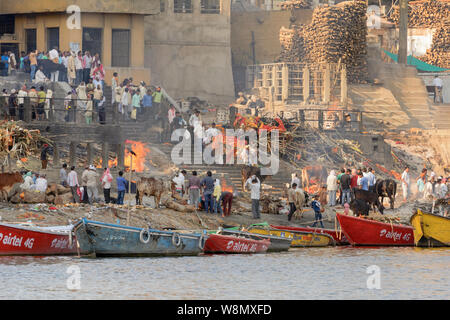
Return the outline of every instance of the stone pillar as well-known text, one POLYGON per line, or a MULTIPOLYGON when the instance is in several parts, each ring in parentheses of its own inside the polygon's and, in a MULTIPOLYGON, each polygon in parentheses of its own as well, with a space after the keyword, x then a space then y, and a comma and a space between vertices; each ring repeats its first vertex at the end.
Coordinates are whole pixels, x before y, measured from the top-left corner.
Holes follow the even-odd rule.
POLYGON ((117 162, 117 166, 119 170, 123 170, 124 168, 124 145, 122 144, 117 144, 116 147, 116 153, 118 161, 117 162))
POLYGON ((347 85, 347 75, 346 68, 344 65, 341 70, 341 103, 345 106, 343 107, 347 107, 348 88, 347 85))
POLYGON ((55 168, 60 166, 60 159, 59 152, 59 148, 57 143, 55 143, 53 147, 53 167, 55 167, 55 168))
POLYGON ((282 69, 282 100, 283 104, 288 98, 289 90, 289 73, 287 64, 283 64, 282 69))
POLYGON ((102 145, 102 165, 103 167, 107 167, 108 166, 109 158, 109 144, 107 142, 103 142, 102 145))
POLYGON ((324 103, 328 103, 330 102, 331 80, 330 65, 326 63, 326 67, 324 72, 324 76, 323 97, 323 101, 324 103))
POLYGON ((87 145, 87 160, 88 164, 92 164, 93 160, 93 152, 92 143, 88 142, 87 145))
POLYGON ((310 92, 310 74, 309 70, 307 66, 306 65, 303 69, 303 103, 306 104, 308 103, 310 92))
POLYGON ((319 110, 318 113, 318 129, 321 131, 323 131, 323 118, 324 120, 323 110, 319 110))
POLYGON ((72 166, 76 166, 76 143, 72 141, 71 143, 70 141, 69 158, 69 165, 72 166))
POLYGON ((31 98, 27 97, 25 98, 24 99, 24 120, 26 123, 30 123, 32 120, 32 111, 30 99, 31 98))

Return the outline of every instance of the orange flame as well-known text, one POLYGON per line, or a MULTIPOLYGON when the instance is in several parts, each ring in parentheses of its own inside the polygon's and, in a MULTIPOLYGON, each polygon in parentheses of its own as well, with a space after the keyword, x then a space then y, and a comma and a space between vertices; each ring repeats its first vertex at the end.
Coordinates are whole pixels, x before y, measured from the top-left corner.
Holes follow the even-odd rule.
MULTIPOLYGON (((151 151, 147 148, 146 144, 138 141, 126 140, 125 143, 132 146, 125 148, 124 159, 124 165, 127 171, 131 169, 136 172, 143 172, 146 168, 145 163, 147 154, 151 151), (133 153, 132 154, 129 150, 130 148, 133 153)), ((117 167, 118 163, 117 157, 113 160, 108 160, 108 168, 117 167)), ((102 168, 103 163, 101 157, 96 168, 102 168)))
POLYGON ((234 188, 232 187, 234 186, 228 185, 227 184, 225 179, 221 179, 221 186, 222 192, 229 192, 233 193, 234 188))
POLYGON ((125 157, 124 161, 125 167, 129 167, 132 170, 138 172, 142 172, 146 169, 145 163, 147 155, 150 151, 146 144, 138 141, 126 140, 125 143, 131 145, 131 149, 135 156, 130 152, 128 148, 125 149, 125 157))

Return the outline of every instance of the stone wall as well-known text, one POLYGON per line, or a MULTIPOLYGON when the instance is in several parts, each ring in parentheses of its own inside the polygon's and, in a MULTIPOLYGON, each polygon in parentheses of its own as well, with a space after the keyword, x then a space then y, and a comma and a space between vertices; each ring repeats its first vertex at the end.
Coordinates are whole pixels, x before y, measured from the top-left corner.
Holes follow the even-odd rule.
POLYGON ((152 72, 152 84, 162 86, 173 98, 177 99, 195 96, 213 103, 223 103, 228 104, 234 97, 234 93, 231 63, 230 30, 230 3, 221 0, 221 14, 201 14, 200 9, 200 0, 194 0, 192 13, 174 13, 173 1, 166 1, 164 11, 157 15, 145 17, 145 67, 150 68, 152 72))

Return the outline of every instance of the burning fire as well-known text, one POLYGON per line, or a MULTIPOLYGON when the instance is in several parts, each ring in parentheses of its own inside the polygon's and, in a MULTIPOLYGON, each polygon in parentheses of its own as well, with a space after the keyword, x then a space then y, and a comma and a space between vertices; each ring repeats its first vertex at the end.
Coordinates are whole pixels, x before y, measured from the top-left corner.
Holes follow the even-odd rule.
POLYGON ((226 181, 223 177, 221 180, 221 186, 222 192, 229 192, 233 193, 233 186, 229 185, 227 185, 226 181))
POLYGON ((126 140, 125 143, 131 145, 131 148, 125 148, 125 157, 124 162, 125 166, 137 172, 142 172, 145 170, 146 166, 145 167, 146 155, 151 151, 147 147, 145 143, 130 140, 126 140), (128 150, 131 149, 131 153, 130 150, 128 150))
MULTIPOLYGON (((143 172, 146 168, 145 163, 147 154, 151 151, 147 148, 146 144, 138 141, 126 140, 125 143, 126 144, 124 156, 124 166, 129 170, 137 172, 143 172)), ((108 160, 108 168, 117 167, 118 163, 117 157, 113 160, 108 160)), ((102 160, 100 157, 97 168, 102 168, 102 160)))

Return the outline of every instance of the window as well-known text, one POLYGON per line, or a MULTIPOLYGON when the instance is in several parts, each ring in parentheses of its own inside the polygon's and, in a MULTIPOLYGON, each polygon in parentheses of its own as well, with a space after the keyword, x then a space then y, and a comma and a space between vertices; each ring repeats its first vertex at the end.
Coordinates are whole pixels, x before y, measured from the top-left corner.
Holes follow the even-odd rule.
POLYGON ((92 56, 94 56, 97 52, 99 55, 101 59, 102 57, 102 31, 104 31, 100 28, 83 28, 83 34, 82 45, 83 51, 89 51, 91 55, 92 56))
POLYGON ((27 29, 25 30, 26 36, 26 53, 28 53, 37 49, 36 44, 37 38, 36 33, 36 29, 27 29))
POLYGON ((165 10, 165 0, 160 0, 160 12, 164 12, 165 10))
POLYGON ((47 28, 47 50, 49 51, 55 48, 59 49, 59 28, 47 28))
POLYGON ((201 13, 204 14, 220 14, 220 0, 201 0, 201 13))
POLYGON ((112 29, 112 67, 130 67, 130 30, 116 29, 112 29))
POLYGON ((174 0, 174 13, 191 13, 193 12, 191 0, 174 0))
POLYGON ((15 20, 14 15, 0 15, 0 36, 4 34, 14 34, 15 32, 15 20))

